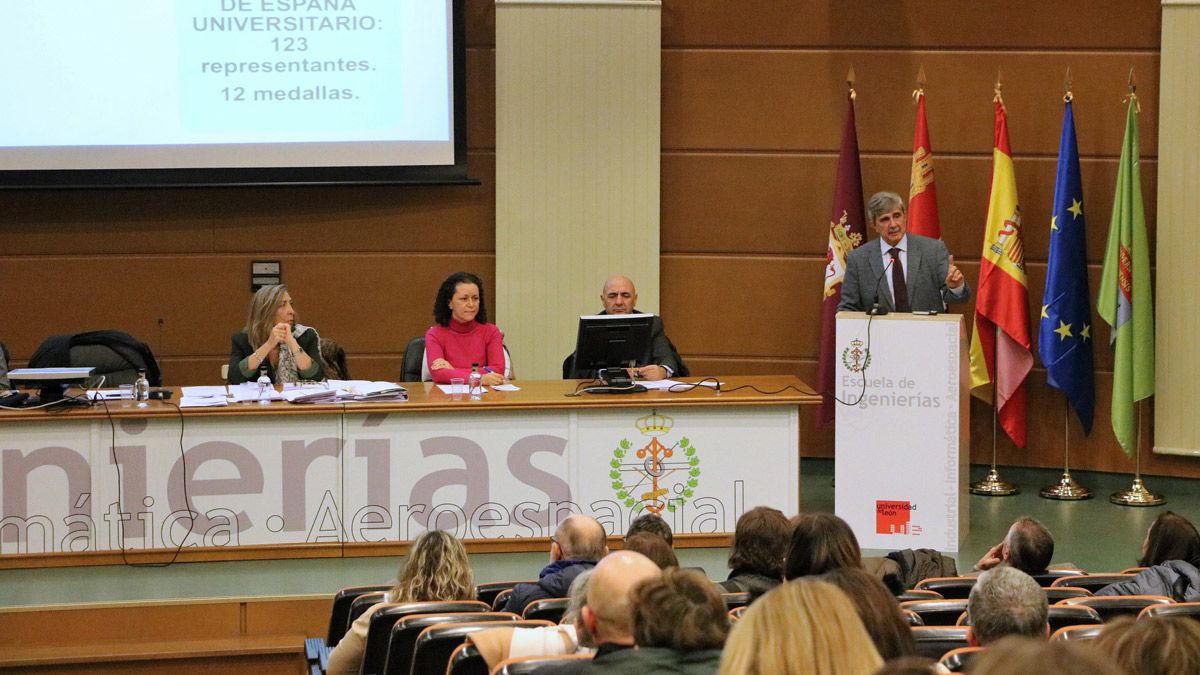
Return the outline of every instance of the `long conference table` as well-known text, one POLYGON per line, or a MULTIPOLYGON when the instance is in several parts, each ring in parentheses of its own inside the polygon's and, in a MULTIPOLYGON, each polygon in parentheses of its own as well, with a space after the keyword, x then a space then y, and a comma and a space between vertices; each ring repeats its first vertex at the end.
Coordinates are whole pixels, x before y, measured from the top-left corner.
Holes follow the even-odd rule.
POLYGON ((545 549, 546 539, 571 512, 593 515, 613 534, 622 534, 633 517, 652 512, 665 518, 686 545, 724 545, 739 516, 754 505, 771 505, 791 515, 799 509, 799 405, 819 403, 819 396, 794 376, 721 377, 721 392, 703 386, 680 392, 571 396, 579 381, 515 381, 519 392, 489 391, 482 400, 456 399, 430 383, 407 383, 408 401, 307 405, 280 402, 179 409, 175 398, 140 409, 125 400, 103 406, 0 411, 0 568, 206 560, 393 555, 428 527, 454 531, 475 552, 545 549))

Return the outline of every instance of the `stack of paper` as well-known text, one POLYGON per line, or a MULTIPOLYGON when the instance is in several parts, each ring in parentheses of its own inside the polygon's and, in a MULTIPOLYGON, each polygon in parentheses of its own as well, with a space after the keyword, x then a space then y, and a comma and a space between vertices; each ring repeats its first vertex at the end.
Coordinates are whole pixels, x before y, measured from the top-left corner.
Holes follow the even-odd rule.
POLYGON ((219 407, 228 405, 228 393, 226 387, 222 386, 186 386, 182 388, 182 395, 179 404, 181 408, 206 407, 219 407))
POLYGON ((358 401, 407 400, 407 389, 393 382, 357 380, 344 381, 340 380, 330 380, 329 385, 339 390, 340 397, 347 399, 358 401))
POLYGON ((261 387, 256 383, 247 382, 235 385, 229 385, 229 396, 236 402, 254 402, 264 400, 270 401, 277 400, 283 400, 282 395, 276 391, 273 385, 269 386, 261 387))

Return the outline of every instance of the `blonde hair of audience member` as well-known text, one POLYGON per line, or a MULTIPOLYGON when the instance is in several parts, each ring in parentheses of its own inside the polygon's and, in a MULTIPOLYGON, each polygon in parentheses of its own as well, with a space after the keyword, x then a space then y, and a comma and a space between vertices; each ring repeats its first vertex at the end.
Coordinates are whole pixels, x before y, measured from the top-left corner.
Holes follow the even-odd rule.
POLYGON ((866 629, 882 658, 887 660, 916 654, 916 648, 911 629, 904 619, 896 598, 878 578, 861 569, 853 568, 839 568, 819 578, 836 586, 844 592, 854 605, 866 629))
POLYGON ((250 304, 245 330, 252 348, 265 344, 268 340, 271 331, 276 324, 276 313, 284 303, 284 296, 288 294, 288 286, 281 284, 262 286, 254 295, 250 304))
POLYGON ((465 549, 461 541, 449 533, 441 530, 430 530, 420 535, 410 549, 408 559, 398 575, 397 581, 390 593, 390 601, 394 603, 406 602, 468 600, 474 599, 474 578, 465 549))
POLYGON ((627 538, 624 543, 624 550, 634 551, 643 554, 657 565, 661 569, 666 569, 670 567, 679 567, 679 561, 671 546, 660 536, 646 532, 641 532, 627 538))
POLYGON ((726 607, 714 584, 704 575, 695 570, 682 570, 676 566, 663 569, 662 575, 645 580, 634 589, 633 616, 635 642, 640 647, 665 647, 681 652, 722 649, 730 629, 726 607))
POLYGON ((598 645, 613 644, 630 646, 634 645, 633 626, 633 590, 640 582, 661 575, 661 570, 653 562, 639 553, 624 550, 614 552, 603 558, 595 567, 587 590, 587 603, 582 610, 583 623, 598 645))
POLYGON ((968 664, 966 672, 978 675, 1028 675, 1032 673, 1053 673, 1057 675, 1129 675, 1151 671, 1132 671, 1128 673, 1090 645, 1057 640, 1051 642, 1023 636, 1009 636, 994 643, 974 656, 968 664))
POLYGON ((875 672, 883 663, 852 603, 843 592, 828 582, 805 578, 783 584, 766 593, 750 606, 733 628, 726 643, 719 672, 723 675, 766 675, 787 674, 824 675, 868 675, 875 672))
POLYGON ((1091 646, 1114 661, 1129 672, 1141 675, 1180 675, 1200 673, 1200 623, 1189 617, 1164 617, 1134 620, 1125 617, 1107 624, 1091 646))

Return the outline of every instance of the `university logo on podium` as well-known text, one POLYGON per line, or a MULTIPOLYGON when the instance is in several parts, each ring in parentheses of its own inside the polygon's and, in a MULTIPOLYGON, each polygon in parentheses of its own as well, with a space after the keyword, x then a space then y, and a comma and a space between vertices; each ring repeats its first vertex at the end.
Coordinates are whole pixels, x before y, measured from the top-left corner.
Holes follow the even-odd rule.
POLYGON ((663 511, 674 512, 692 499, 699 484, 700 462, 697 451, 686 436, 668 446, 664 441, 675 425, 672 418, 652 410, 650 414, 636 419, 634 424, 643 438, 648 439, 642 447, 634 448, 634 443, 627 439, 622 439, 614 451, 610 466, 611 487, 626 507, 638 512, 644 510, 660 516, 663 511))
POLYGON ((870 351, 865 348, 865 343, 860 339, 856 338, 851 341, 849 346, 842 352, 842 361, 845 368, 851 372, 858 373, 863 371, 869 367, 871 358, 870 351))

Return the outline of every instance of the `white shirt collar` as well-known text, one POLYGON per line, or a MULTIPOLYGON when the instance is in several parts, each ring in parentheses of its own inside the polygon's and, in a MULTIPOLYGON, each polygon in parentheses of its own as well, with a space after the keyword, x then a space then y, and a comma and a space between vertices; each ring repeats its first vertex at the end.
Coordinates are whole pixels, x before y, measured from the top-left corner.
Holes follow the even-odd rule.
MULTIPOLYGON (((889 250, 893 247, 887 243, 885 239, 882 236, 877 238, 883 255, 889 255, 889 250)), ((895 247, 899 249, 902 253, 907 253, 907 232, 896 245, 895 247)))

